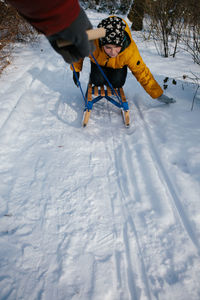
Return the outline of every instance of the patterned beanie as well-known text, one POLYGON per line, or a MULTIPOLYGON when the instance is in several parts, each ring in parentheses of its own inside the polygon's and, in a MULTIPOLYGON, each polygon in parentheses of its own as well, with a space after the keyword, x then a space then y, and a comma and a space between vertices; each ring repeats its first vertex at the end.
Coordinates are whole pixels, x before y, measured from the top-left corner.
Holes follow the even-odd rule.
POLYGON ((126 25, 123 20, 119 17, 113 16, 115 17, 109 17, 105 19, 102 20, 97 27, 99 28, 102 27, 106 29, 106 35, 105 37, 100 39, 100 41, 102 46, 108 44, 113 44, 118 46, 122 46, 125 34, 125 29, 126 25))

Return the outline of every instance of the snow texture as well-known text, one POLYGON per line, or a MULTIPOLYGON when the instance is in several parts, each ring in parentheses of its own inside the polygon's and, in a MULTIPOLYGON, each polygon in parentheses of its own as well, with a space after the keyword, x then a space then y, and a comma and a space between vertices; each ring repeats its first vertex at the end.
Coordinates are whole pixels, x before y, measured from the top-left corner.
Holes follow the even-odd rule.
MULTIPOLYGON (((129 71, 124 89, 130 108, 131 125, 128 129, 124 126, 119 109, 104 99, 95 104, 87 128, 81 126, 84 104, 80 91, 73 83, 71 69, 50 47, 45 38, 41 38, 39 45, 16 45, 13 62, 2 74, 0 84, 0 268, 0 300, 22 299, 39 300, 152 300, 157 299, 196 300, 200 299, 200 105, 200 98, 196 97, 193 111, 190 110, 195 88, 194 84, 177 79, 177 85, 169 84, 165 94, 176 99, 176 103, 169 106, 150 98, 129 71)), ((175 59, 159 57, 151 42, 144 42, 137 33, 132 33, 144 60, 157 80, 162 86, 164 77, 175 78, 193 72, 199 73, 199 68, 186 53, 179 53, 175 59)), ((86 58, 80 78, 84 92, 87 86, 90 62, 86 58)), ((89 17, 94 26, 107 15, 89 12, 89 17)))

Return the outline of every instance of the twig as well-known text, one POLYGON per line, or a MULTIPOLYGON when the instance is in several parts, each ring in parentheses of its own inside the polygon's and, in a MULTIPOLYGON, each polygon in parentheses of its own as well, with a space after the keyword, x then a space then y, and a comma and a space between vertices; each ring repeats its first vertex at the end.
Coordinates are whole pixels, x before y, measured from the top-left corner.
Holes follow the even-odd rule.
POLYGON ((192 103, 191 110, 192 112, 194 105, 194 101, 196 97, 197 92, 200 86, 198 85, 194 95, 192 103))

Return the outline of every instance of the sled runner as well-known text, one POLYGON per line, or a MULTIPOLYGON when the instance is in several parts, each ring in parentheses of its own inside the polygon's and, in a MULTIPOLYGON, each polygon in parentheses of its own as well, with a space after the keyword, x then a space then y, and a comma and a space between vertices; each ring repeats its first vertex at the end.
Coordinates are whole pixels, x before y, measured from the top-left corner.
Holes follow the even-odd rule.
POLYGON ((129 112, 128 102, 127 101, 124 93, 123 88, 118 88, 113 90, 108 86, 103 86, 97 87, 99 86, 93 86, 93 85, 89 83, 87 89, 85 97, 86 103, 85 102, 85 107, 83 119, 83 127, 87 126, 90 116, 91 111, 93 107, 93 104, 99 101, 103 98, 107 99, 110 102, 116 106, 121 109, 122 114, 124 122, 126 127, 129 127, 130 123, 129 112))

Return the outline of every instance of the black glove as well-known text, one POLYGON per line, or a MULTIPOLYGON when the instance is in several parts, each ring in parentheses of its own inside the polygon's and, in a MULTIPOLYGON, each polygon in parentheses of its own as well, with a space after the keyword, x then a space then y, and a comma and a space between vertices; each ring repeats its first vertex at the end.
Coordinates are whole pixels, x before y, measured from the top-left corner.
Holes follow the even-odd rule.
POLYGON ((78 60, 87 56, 89 56, 89 54, 93 52, 94 48, 94 46, 93 41, 88 41, 88 37, 85 30, 92 29, 92 26, 83 9, 81 8, 78 16, 76 20, 67 28, 61 31, 60 32, 47 37, 48 39, 55 51, 59 53, 63 57, 66 62, 70 64, 78 60), (72 45, 63 47, 61 48, 58 47, 56 41, 59 39, 69 41, 73 44, 72 45))
POLYGON ((77 80, 78 77, 78 80, 80 76, 80 72, 74 72, 73 73, 73 80, 76 86, 78 87, 79 85, 77 80), (74 74, 76 73, 76 75, 74 74), (77 78, 76 77, 77 75, 77 78))

